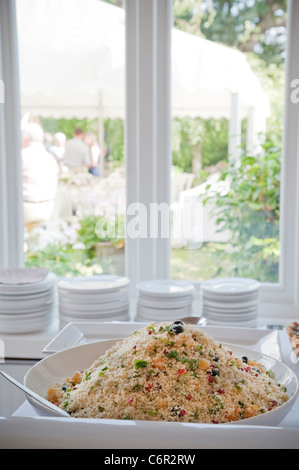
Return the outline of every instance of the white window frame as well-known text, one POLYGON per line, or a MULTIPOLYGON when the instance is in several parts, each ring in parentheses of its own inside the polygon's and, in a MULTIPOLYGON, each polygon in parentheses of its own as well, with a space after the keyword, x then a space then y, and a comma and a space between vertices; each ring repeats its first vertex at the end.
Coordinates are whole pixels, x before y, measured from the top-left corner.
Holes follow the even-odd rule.
MULTIPOLYGON (((127 82, 127 107, 125 137, 126 153, 127 205, 138 201, 146 206, 153 202, 170 202, 171 134, 171 48, 172 0, 126 0, 127 82)), ((280 279, 278 284, 263 284, 261 295, 261 315, 276 318, 298 318, 299 308, 299 193, 297 181, 299 181, 299 105, 290 102, 291 81, 299 77, 299 59, 296 47, 299 42, 299 1, 288 0, 288 32, 283 150, 282 167, 280 235, 281 241, 280 279)), ((19 127, 20 119, 16 17, 14 0, 0 0, 0 79, 5 83, 5 104, 0 104, 0 267, 23 266, 23 245, 22 188, 19 127)), ((126 239, 126 255, 127 273, 133 286, 139 281, 148 278, 170 278, 170 239, 126 239)))
POLYGON ((15 0, 1 0, 0 5, 0 79, 4 87, 4 102, 0 103, 0 268, 22 267, 24 262, 23 251, 23 234, 24 230, 23 215, 22 180, 21 145, 20 128, 19 75, 16 12, 15 0))

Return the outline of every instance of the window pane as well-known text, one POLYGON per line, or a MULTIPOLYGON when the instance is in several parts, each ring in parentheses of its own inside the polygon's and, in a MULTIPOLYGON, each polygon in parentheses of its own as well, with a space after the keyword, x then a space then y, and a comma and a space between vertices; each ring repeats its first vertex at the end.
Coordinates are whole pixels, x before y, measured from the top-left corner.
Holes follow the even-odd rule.
POLYGON ((125 206, 124 135, 125 95, 125 14, 121 0, 100 1, 92 0, 17 0, 17 12, 19 45, 23 149, 23 186, 25 234, 25 260, 27 266, 45 266, 60 276, 107 274, 123 275, 125 271, 124 260, 124 218, 125 206))
POLYGON ((175 29, 173 36, 173 58, 174 84, 172 100, 173 112, 173 223, 176 228, 173 232, 171 269, 173 278, 204 280, 214 277, 238 276, 255 278, 263 282, 278 282, 280 250, 279 241, 280 191, 280 177, 284 98, 286 27, 286 1, 271 2, 243 1, 173 0, 175 29))

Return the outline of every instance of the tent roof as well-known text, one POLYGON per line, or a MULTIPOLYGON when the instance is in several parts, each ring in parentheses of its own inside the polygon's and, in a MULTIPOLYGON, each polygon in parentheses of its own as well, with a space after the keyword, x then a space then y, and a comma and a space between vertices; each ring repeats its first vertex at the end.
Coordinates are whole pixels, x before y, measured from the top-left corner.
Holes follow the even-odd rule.
MULTIPOLYGON (((101 107, 103 117, 125 117, 125 10, 97 0, 17 0, 17 8, 19 39, 21 102, 22 112, 26 111, 43 116, 62 117, 97 118, 101 107)), ((244 54, 222 45, 173 29, 172 34, 172 107, 174 116, 231 117, 231 93, 239 93, 242 117, 247 116, 249 106, 256 108, 264 115, 269 115, 269 100, 259 81, 250 68, 244 54)))

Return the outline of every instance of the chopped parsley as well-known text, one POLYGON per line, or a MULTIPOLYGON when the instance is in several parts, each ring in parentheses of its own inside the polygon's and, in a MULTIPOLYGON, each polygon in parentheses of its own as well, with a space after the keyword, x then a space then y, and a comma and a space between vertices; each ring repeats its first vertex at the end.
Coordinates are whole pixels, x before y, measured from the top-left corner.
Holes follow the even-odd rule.
POLYGON ((136 360, 134 363, 135 369, 146 368, 147 366, 147 361, 143 360, 136 360))

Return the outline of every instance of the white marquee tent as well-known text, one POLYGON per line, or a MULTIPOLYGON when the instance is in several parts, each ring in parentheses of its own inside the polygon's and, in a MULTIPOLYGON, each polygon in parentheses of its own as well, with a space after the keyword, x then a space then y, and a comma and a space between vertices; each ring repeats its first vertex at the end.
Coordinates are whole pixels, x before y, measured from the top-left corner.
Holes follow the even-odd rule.
MULTIPOLYGON (((73 118, 98 118, 101 123, 104 117, 116 118, 125 116, 125 10, 98 0, 17 0, 17 13, 19 37, 21 108, 23 113, 29 112, 34 115, 73 118)), ((265 130, 266 119, 269 114, 269 103, 268 96, 262 88, 259 80, 252 71, 244 54, 238 51, 186 33, 173 29, 172 34, 172 108, 173 116, 199 116, 205 118, 213 117, 217 118, 224 117, 230 119, 230 148, 232 153, 237 150, 241 119, 248 118, 248 145, 251 149, 259 132, 265 130)))

